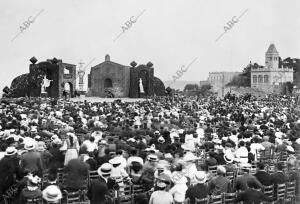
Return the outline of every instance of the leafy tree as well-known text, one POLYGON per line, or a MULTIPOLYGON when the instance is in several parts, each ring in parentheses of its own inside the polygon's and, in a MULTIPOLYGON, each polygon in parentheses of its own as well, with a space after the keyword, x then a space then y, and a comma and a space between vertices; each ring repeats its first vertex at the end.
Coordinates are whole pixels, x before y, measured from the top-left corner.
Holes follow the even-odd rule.
POLYGON ((249 63, 246 67, 245 66, 242 73, 234 77, 231 82, 230 82, 225 86, 231 86, 246 87, 250 87, 251 85, 251 70, 252 68, 257 69, 257 68, 261 68, 264 66, 262 66, 257 63, 252 64, 250 61, 250 65, 249 63))
POLYGON ((211 88, 212 90, 212 86, 209 84, 204 84, 206 85, 202 85, 199 90, 198 92, 199 94, 198 95, 206 96, 211 94, 212 93, 211 88))
POLYGON ((199 90, 199 86, 196 84, 186 84, 183 91, 186 92, 192 91, 196 91, 199 90))

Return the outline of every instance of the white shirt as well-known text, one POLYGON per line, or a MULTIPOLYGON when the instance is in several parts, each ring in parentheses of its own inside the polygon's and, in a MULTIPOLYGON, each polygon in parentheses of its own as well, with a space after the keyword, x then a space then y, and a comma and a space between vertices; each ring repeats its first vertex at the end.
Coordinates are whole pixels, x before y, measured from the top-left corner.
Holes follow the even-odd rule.
POLYGON ((96 143, 94 142, 89 141, 91 140, 85 140, 82 145, 82 146, 86 146, 87 147, 87 151, 89 152, 93 152, 94 150, 98 150, 98 147, 96 143))
POLYGON ((248 151, 246 147, 242 146, 243 147, 238 148, 235 153, 236 156, 238 161, 240 161, 242 163, 248 163, 248 151))
POLYGON ((259 151, 264 150, 265 150, 265 147, 260 143, 252 143, 250 146, 251 150, 251 154, 252 152, 255 156, 255 161, 257 157, 257 153, 259 156, 259 151))
POLYGON ((179 202, 183 202, 185 199, 185 195, 188 188, 186 184, 185 183, 183 184, 175 184, 169 191, 172 195, 174 199, 174 201, 179 202))

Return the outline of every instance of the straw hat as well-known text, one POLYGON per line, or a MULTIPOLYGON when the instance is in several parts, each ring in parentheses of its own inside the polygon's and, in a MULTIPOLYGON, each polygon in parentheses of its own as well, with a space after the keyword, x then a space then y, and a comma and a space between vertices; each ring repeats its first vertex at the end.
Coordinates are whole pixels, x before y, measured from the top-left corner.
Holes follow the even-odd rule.
POLYGON ((186 162, 190 161, 194 161, 200 158, 196 157, 193 153, 188 153, 184 155, 183 160, 186 162))
POLYGON ((147 156, 149 157, 147 159, 149 160, 147 161, 158 162, 158 158, 157 155, 151 154, 147 156))
POLYGON ((110 165, 111 164, 114 165, 121 164, 121 158, 119 157, 115 157, 109 160, 110 165))
POLYGON ((105 163, 103 164, 98 168, 97 173, 101 176, 105 177, 109 177, 111 174, 112 169, 112 165, 109 163, 105 163))
POLYGON ((234 157, 233 154, 231 154, 227 152, 225 152, 224 156, 223 156, 225 161, 227 162, 225 163, 232 163, 234 161, 234 157))
POLYGON ((42 193, 42 196, 44 200, 52 202, 56 202, 62 199, 62 194, 60 189, 55 185, 50 185, 44 189, 42 193))
POLYGON ((158 139, 158 142, 162 144, 166 141, 165 140, 161 135, 158 139))
POLYGON ((7 147, 6 150, 5 155, 7 156, 11 156, 16 154, 17 153, 17 149, 14 147, 7 147))
POLYGON ((34 150, 35 148, 35 143, 31 142, 26 142, 24 146, 24 149, 30 151, 30 150, 34 150))
POLYGON ((196 182, 201 184, 206 182, 207 178, 206 173, 203 171, 197 171, 195 174, 195 176, 196 182))

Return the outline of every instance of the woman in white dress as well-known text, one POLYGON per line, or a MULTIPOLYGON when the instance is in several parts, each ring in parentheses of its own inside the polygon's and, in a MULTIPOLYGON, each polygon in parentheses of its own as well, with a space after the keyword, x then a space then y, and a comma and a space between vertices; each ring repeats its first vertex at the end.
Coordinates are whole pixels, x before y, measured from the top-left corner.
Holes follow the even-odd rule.
POLYGON ((64 165, 66 166, 70 160, 78 158, 78 156, 79 148, 80 148, 78 140, 74 133, 67 133, 67 139, 63 142, 65 143, 64 146, 66 145, 67 147, 67 152, 66 150, 64 165))

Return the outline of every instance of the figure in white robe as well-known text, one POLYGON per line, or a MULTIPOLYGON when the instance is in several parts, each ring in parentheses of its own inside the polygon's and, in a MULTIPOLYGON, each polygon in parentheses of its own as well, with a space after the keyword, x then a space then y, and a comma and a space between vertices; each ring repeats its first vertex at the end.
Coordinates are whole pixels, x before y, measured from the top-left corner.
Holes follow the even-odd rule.
POLYGON ((140 93, 144 93, 143 82, 142 84, 142 79, 140 77, 139 82, 140 93))
POLYGON ((41 87, 41 93, 46 93, 46 88, 50 86, 50 82, 53 80, 48 80, 46 76, 47 75, 45 75, 42 82, 41 87))

